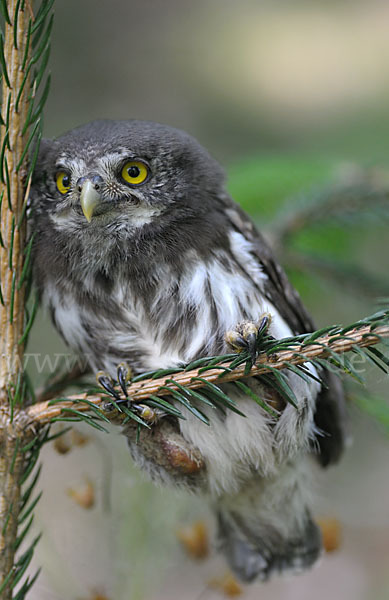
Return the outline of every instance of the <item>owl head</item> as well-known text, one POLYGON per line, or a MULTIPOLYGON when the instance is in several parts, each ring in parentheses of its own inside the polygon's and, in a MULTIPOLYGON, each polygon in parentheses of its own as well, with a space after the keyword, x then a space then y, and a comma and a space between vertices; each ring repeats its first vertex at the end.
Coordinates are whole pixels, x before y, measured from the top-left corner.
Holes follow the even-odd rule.
POLYGON ((47 215, 55 228, 74 232, 82 230, 102 230, 115 231, 137 229, 170 213, 179 219, 202 213, 206 214, 212 200, 222 190, 224 177, 221 167, 195 139, 179 130, 152 122, 134 120, 124 121, 99 120, 74 129, 54 140, 43 140, 40 150, 32 188, 32 204, 38 213, 47 215))

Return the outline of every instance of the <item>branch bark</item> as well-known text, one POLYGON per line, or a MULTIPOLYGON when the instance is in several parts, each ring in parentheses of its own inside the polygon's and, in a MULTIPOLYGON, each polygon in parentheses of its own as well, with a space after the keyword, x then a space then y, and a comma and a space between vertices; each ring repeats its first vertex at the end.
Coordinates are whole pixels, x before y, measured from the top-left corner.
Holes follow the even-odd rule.
POLYGON ((1 191, 2 195, 0 229, 1 236, 0 251, 0 284, 1 288, 0 315, 0 404, 8 404, 9 390, 21 376, 24 350, 23 342, 25 285, 22 281, 23 264, 26 233, 26 221, 23 217, 26 198, 28 194, 28 186, 26 181, 27 167, 26 159, 21 161, 26 144, 28 132, 24 130, 28 114, 29 102, 26 97, 30 90, 30 78, 22 68, 26 54, 28 61, 27 32, 29 17, 25 9, 18 10, 16 18, 18 18, 16 40, 14 36, 15 26, 13 17, 18 0, 9 0, 8 11, 11 16, 11 24, 5 23, 5 32, 4 55, 7 74, 3 73, 2 98, 4 124, 1 128, 1 148, 4 148, 1 178, 1 191))
POLYGON ((12 581, 16 573, 15 564, 15 547, 20 506, 21 481, 25 466, 25 455, 21 450, 28 436, 19 402, 23 400, 23 366, 24 344, 23 340, 25 289, 23 269, 26 234, 25 204, 28 193, 26 148, 29 132, 26 126, 31 99, 30 78, 30 69, 26 70, 30 58, 28 32, 30 18, 25 3, 9 0, 6 5, 9 19, 5 18, 4 58, 2 85, 2 107, 0 184, 1 188, 0 227, 0 447, 1 452, 0 465, 0 580, 1 598, 7 600, 12 597, 12 581))

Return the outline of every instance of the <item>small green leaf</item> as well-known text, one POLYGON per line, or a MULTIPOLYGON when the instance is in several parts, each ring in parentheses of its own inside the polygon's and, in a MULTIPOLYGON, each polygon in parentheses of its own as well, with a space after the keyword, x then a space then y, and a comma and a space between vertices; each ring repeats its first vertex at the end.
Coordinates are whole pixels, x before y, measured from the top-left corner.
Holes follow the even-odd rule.
POLYGON ((30 529, 34 519, 34 515, 31 515, 31 516, 28 522, 22 531, 18 536, 16 539, 14 546, 15 552, 17 551, 25 538, 30 529))
POLYGON ((45 20, 53 5, 55 0, 43 0, 37 12, 34 23, 33 32, 34 33, 43 25, 45 20))
POLYGON ((278 418, 279 414, 273 409, 262 399, 256 394, 245 384, 241 381, 238 380, 234 382, 236 386, 243 392, 250 397, 262 408, 270 415, 273 417, 278 418))
POLYGON ((7 0, 1 0, 0 4, 0 8, 4 18, 6 22, 9 26, 12 26, 8 10, 8 5, 7 0))
POLYGON ((96 429, 103 432, 108 433, 108 430, 97 422, 95 418, 82 412, 72 408, 68 407, 63 407, 60 412, 72 415, 77 416, 80 421, 82 421, 96 429))
POLYGON ((18 520, 18 524, 21 525, 32 512, 39 501, 42 495, 43 491, 42 490, 31 504, 21 516, 19 516, 18 520))
POLYGON ((19 12, 20 8, 21 0, 17 0, 14 13, 13 28, 14 43, 14 47, 17 51, 18 47, 17 43, 18 25, 19 12))
POLYGON ((123 405, 121 407, 123 413, 128 417, 144 427, 145 427, 150 430, 150 426, 142 419, 135 413, 128 408, 127 406, 123 405))
MULTIPOLYGON (((189 396, 203 403, 212 408, 214 408, 214 406, 212 402, 200 394, 200 393, 195 390, 190 388, 186 388, 174 380, 170 379, 165 381, 167 382, 165 383, 169 383, 174 385, 181 391, 184 396, 189 396)), ((188 399, 190 402, 189 398, 188 399)))
POLYGON ((11 88, 11 86, 8 74, 7 67, 5 59, 4 50, 4 37, 2 32, 0 32, 0 61, 3 75, 5 80, 8 87, 9 88, 11 88))
POLYGON ((27 504, 37 482, 41 472, 42 466, 41 464, 38 468, 33 480, 23 494, 20 508, 21 512, 27 504))
POLYGON ((210 425, 208 417, 190 403, 190 401, 181 394, 175 390, 167 386, 161 386, 160 390, 161 389, 166 389, 179 403, 186 407, 189 412, 190 412, 204 423, 210 425))
POLYGON ((152 395, 150 395, 145 402, 153 407, 159 408, 171 414, 172 415, 185 420, 185 418, 179 410, 173 405, 162 398, 152 395))

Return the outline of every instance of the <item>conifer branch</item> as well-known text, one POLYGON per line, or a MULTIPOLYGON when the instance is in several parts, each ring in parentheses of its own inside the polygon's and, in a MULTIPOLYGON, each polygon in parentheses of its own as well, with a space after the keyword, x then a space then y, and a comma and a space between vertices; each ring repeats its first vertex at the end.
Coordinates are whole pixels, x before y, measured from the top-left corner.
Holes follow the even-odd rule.
POLYGON ((4 32, 0 32, 0 59, 2 75, 2 105, 0 121, 0 444, 1 450, 0 473, 0 597, 5 600, 13 598, 24 599, 35 578, 23 578, 32 556, 37 539, 16 559, 16 553, 29 530, 30 520, 25 526, 22 510, 27 514, 29 497, 36 482, 35 477, 27 495, 22 487, 33 470, 36 463, 42 438, 26 426, 26 416, 23 409, 29 396, 28 383, 23 371, 24 348, 33 317, 26 317, 25 304, 30 272, 30 248, 26 243, 26 217, 27 201, 41 134, 41 115, 48 89, 47 82, 42 93, 39 89, 47 63, 49 51, 51 26, 47 22, 53 0, 43 0, 35 16, 28 0, 0 0, 0 7, 4 22, 4 32), (24 527, 20 533, 22 522, 24 527))
MULTIPOLYGON (((273 375, 277 371, 295 368, 310 362, 320 367, 326 364, 353 374, 349 361, 337 361, 337 357, 344 356, 347 352, 364 349, 375 345, 389 337, 389 319, 386 311, 351 326, 344 328, 336 326, 305 335, 280 340, 266 339, 262 345, 267 349, 258 355, 255 365, 251 366, 247 355, 230 355, 200 359, 182 369, 170 369, 136 377, 128 384, 127 391, 130 408, 132 403, 146 403, 152 398, 152 407, 161 397, 172 396, 177 399, 177 395, 199 389, 235 381, 254 376, 273 375)), ((41 402, 31 406, 27 411, 31 423, 43 425, 59 420, 63 417, 67 420, 82 419, 82 414, 93 411, 94 416, 100 414, 95 410, 102 408, 105 419, 109 418, 109 412, 105 413, 104 406, 111 403, 112 398, 103 391, 94 392, 87 392, 49 401, 41 402)), ((116 400, 126 401, 126 397, 119 388, 114 391, 116 400)), ((389 362, 383 354, 379 353, 383 369, 389 362)), ((120 405, 114 399, 113 404, 120 409, 120 405)))
POLYGON ((2 405, 10 403, 14 404, 15 382, 21 379, 22 371, 24 344, 19 342, 23 335, 25 283, 21 282, 24 260, 24 250, 26 235, 26 220, 23 215, 30 181, 26 156, 28 133, 26 126, 30 101, 28 97, 31 85, 31 77, 30 70, 25 71, 22 67, 25 60, 29 64, 31 51, 27 37, 27 33, 30 17, 25 9, 21 9, 20 2, 14 1, 2 2, 3 11, 6 15, 5 30, 1 52, 3 72, 2 91, 2 111, 0 173, 1 190, 0 251, 0 401, 2 405))

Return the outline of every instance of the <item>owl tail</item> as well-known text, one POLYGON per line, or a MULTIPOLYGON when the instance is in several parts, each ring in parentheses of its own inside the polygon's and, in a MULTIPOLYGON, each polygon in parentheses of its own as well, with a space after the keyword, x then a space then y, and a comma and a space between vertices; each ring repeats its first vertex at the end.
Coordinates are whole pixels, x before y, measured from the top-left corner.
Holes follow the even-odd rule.
POLYGON ((216 507, 218 526, 219 548, 224 554, 231 569, 242 582, 250 582, 257 578, 265 582, 272 574, 288 572, 300 573, 312 566, 320 556, 322 547, 320 531, 312 519, 309 511, 310 497, 309 491, 304 473, 293 465, 289 465, 276 477, 271 479, 257 478, 241 488, 237 494, 219 497, 216 507))
POLYGON ((262 581, 266 581, 272 574, 288 572, 298 573, 307 569, 315 563, 321 552, 321 536, 318 528, 309 515, 307 515, 304 528, 293 537, 287 539, 283 538, 274 526, 262 524, 260 535, 249 529, 249 523, 245 522, 244 517, 230 512, 218 511, 218 520, 220 549, 224 554, 231 569, 240 580, 248 583, 257 578, 262 581))

